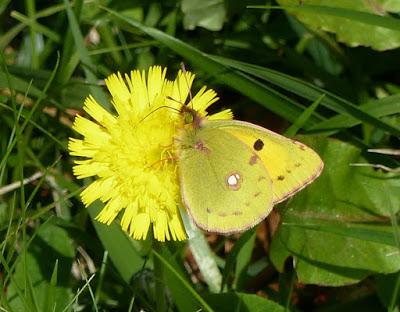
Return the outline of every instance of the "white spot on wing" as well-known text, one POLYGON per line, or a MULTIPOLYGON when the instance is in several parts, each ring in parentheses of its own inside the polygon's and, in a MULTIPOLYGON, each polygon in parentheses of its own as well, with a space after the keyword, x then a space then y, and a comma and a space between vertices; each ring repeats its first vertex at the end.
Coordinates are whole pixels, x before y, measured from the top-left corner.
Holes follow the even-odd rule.
POLYGON ((236 173, 232 173, 227 176, 226 181, 227 186, 232 190, 237 190, 239 189, 241 185, 241 181, 242 179, 240 174, 235 172, 236 173))

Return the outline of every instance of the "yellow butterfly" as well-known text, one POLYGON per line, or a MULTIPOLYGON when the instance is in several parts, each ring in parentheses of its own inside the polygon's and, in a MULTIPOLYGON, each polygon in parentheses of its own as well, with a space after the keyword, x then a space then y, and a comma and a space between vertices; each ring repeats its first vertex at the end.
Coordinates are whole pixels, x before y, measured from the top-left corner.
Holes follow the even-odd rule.
POLYGON ((323 162, 317 153, 307 146, 301 143, 283 136, 261 127, 247 122, 234 120, 208 120, 202 117, 194 110, 184 106, 182 112, 186 125, 179 135, 178 140, 178 166, 182 201, 196 225, 207 231, 228 234, 244 231, 254 226, 264 219, 271 211, 274 205, 288 198, 308 185, 319 176, 323 168, 323 162))

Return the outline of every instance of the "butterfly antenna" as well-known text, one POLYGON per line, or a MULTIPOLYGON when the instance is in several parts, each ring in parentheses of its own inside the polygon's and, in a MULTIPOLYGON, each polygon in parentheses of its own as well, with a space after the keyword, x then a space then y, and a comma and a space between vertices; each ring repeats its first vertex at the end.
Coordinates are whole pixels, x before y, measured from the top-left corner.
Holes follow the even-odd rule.
MULTIPOLYGON (((164 105, 162 106, 160 106, 155 109, 147 114, 147 115, 142 118, 139 122, 140 123, 142 122, 152 114, 159 110, 159 109, 164 108, 168 108, 177 112, 178 113, 180 113, 180 110, 176 109, 176 108, 164 105)), ((173 100, 172 97, 171 100, 173 100)))
POLYGON ((193 97, 190 87, 189 83, 186 76, 187 71, 186 70, 185 64, 182 61, 181 64, 181 69, 184 75, 185 80, 187 84, 187 86, 189 90, 189 95, 191 106, 192 110, 193 108, 193 97))
POLYGON ((185 104, 180 101, 169 96, 166 97, 166 98, 175 102, 183 106, 185 104))

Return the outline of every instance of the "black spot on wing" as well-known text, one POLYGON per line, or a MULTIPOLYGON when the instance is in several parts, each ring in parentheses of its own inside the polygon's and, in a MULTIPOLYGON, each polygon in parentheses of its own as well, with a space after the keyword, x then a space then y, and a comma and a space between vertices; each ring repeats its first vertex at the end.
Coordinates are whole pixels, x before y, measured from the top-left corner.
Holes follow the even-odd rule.
POLYGON ((281 175, 280 174, 277 178, 277 180, 282 181, 285 179, 285 176, 281 175))
POLYGON ((262 150, 264 146, 264 142, 260 139, 258 139, 254 142, 253 146, 254 150, 258 151, 262 150))

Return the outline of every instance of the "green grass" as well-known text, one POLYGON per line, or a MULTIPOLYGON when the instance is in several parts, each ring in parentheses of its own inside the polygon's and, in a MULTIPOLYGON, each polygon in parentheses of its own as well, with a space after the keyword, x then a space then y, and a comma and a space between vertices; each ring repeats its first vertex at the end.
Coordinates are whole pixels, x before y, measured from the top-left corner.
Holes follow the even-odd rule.
POLYGON ((396 171, 390 172, 370 167, 350 166, 354 163, 381 164, 394 169, 400 167, 399 157, 367 152, 369 148, 400 149, 400 49, 396 44, 400 29, 399 7, 387 8, 387 14, 380 15, 368 8, 363 11, 341 7, 320 6, 317 0, 305 0, 301 7, 286 0, 261 2, 164 1, 61 1, 52 3, 26 0, 0 2, 0 45, 0 213, 0 306, 2 311, 170 311, 336 310, 397 311, 400 297, 400 177, 396 171), (291 136, 296 135, 320 154, 325 163, 324 173, 317 181, 293 198, 277 206, 272 214, 256 228, 239 235, 223 236, 205 233, 187 223, 191 239, 187 242, 155 243, 150 236, 144 241, 134 241, 122 231, 118 222, 108 226, 93 220, 103 205, 97 201, 86 210, 78 195, 90 180, 77 180, 72 173, 73 158, 67 154, 68 136, 78 137, 71 128, 75 113, 82 113, 83 100, 91 93, 106 109, 112 110, 102 79, 114 72, 128 73, 131 69, 145 69, 154 64, 166 66, 171 77, 179 70, 181 62, 196 75, 194 91, 204 84, 216 90, 220 99, 219 106, 233 109, 236 118, 249 121, 291 136), (331 33, 326 33, 308 20, 306 14, 329 16, 331 33), (335 18, 355 25, 348 29, 352 37, 339 40, 334 30, 335 18), (385 46, 386 37, 374 36, 378 26, 391 32, 391 48, 385 46), (363 26, 376 42, 365 41, 363 26), (193 29, 186 29, 183 25, 198 25, 193 29), (380 52, 368 47, 380 46, 380 52))

